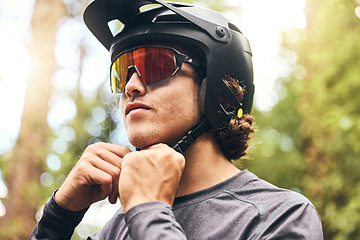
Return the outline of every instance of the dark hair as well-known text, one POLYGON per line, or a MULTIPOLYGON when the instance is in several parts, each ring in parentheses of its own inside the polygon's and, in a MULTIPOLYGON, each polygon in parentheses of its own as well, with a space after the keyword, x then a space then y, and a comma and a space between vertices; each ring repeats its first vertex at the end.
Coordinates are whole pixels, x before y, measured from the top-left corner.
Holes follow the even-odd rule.
MULTIPOLYGON (((247 114, 245 114, 240 118, 234 115, 229 122, 228 126, 226 128, 216 129, 211 131, 217 142, 225 155, 229 161, 239 159, 247 153, 248 145, 248 141, 254 136, 252 136, 255 131, 254 127, 252 125, 254 121, 253 117, 247 114)), ((233 92, 239 101, 240 103, 244 95, 245 90, 239 83, 236 79, 230 76, 225 76, 224 80, 233 92)), ((227 111, 232 110, 232 106, 227 102, 226 98, 222 97, 220 98, 221 103, 227 111)))

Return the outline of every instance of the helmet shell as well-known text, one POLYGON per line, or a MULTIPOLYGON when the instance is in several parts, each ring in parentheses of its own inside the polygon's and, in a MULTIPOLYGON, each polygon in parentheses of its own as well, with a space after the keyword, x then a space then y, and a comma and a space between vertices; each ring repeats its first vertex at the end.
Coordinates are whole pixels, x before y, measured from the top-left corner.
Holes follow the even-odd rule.
POLYGON ((186 4, 163 2, 159 0, 148 1, 144 0, 125 0, 121 1, 111 0, 95 0, 85 9, 84 19, 87 26, 103 45, 109 50, 112 62, 120 52, 139 45, 153 43, 179 45, 187 49, 194 50, 202 59, 206 65, 206 78, 202 84, 200 94, 200 109, 214 128, 226 127, 234 113, 226 111, 220 103, 220 96, 225 96, 236 109, 242 108, 245 113, 250 113, 252 106, 254 90, 253 79, 252 54, 248 41, 240 31, 220 13, 209 9, 186 4), (226 75, 230 75, 236 78, 245 88, 246 91, 241 104, 236 98, 222 78, 226 75), (123 28, 113 37, 107 22, 116 19, 123 23, 123 28), (161 5, 142 12, 138 8, 149 3, 158 3, 161 5))

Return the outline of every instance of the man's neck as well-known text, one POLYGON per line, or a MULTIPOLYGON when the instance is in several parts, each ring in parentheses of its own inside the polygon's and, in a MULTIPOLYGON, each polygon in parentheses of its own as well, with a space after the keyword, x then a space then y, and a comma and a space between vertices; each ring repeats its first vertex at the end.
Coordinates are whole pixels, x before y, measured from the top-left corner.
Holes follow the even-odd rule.
POLYGON ((211 133, 205 133, 197 139, 195 143, 186 151, 185 155, 186 161, 186 165, 178 187, 177 196, 184 195, 208 188, 217 184, 237 174, 240 170, 230 163, 224 155, 213 137, 211 133))

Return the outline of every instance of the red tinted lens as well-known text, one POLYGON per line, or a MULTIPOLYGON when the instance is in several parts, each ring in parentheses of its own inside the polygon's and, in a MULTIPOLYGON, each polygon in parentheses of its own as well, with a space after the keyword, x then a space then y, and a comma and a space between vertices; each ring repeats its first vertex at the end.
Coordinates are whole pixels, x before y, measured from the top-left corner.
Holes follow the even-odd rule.
MULTIPOLYGON (((172 49, 159 47, 143 47, 145 48, 140 48, 133 51, 127 52, 119 56, 114 62, 111 69, 111 86, 112 92, 116 93, 120 92, 124 92, 126 83, 131 76, 127 76, 129 68, 135 65, 140 73, 141 77, 139 76, 144 84, 145 85, 150 85, 158 82, 167 78, 171 77, 176 70, 176 61, 174 52, 172 49)), ((130 71, 131 74, 135 71, 130 71)))

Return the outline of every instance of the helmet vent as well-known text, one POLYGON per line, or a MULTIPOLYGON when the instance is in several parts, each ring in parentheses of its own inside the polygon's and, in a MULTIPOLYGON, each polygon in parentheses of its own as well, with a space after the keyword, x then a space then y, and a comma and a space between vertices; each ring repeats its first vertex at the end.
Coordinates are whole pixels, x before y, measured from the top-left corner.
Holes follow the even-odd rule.
POLYGON ((232 30, 236 31, 240 33, 242 32, 233 24, 232 23, 228 23, 228 27, 232 30))
POLYGON ((175 23, 179 24, 184 23, 191 23, 191 22, 184 18, 176 14, 168 14, 164 15, 161 15, 154 18, 153 21, 155 23, 175 23))
POLYGON ((110 30, 113 36, 114 36, 118 33, 120 32, 121 28, 123 25, 120 21, 119 19, 116 19, 112 20, 107 23, 110 30))
POLYGON ((147 4, 142 6, 139 8, 139 9, 140 12, 144 12, 155 7, 158 7, 162 5, 158 4, 147 4))

